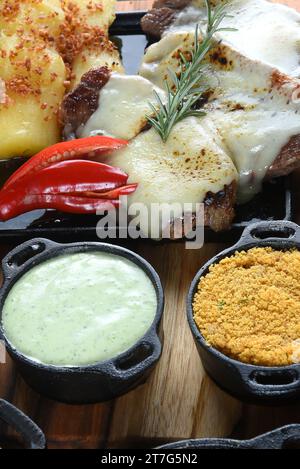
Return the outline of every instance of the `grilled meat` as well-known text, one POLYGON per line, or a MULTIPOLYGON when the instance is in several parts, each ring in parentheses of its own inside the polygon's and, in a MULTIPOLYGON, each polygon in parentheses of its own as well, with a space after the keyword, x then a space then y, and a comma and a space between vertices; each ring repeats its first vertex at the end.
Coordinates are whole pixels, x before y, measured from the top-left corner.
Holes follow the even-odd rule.
POLYGON ((83 76, 78 86, 72 91, 66 95, 62 102, 60 113, 60 118, 63 128, 63 135, 64 139, 69 139, 76 138, 78 129, 85 124, 98 107, 99 93, 103 86, 108 82, 111 72, 107 67, 99 67, 101 68, 91 70, 85 74, 83 76))

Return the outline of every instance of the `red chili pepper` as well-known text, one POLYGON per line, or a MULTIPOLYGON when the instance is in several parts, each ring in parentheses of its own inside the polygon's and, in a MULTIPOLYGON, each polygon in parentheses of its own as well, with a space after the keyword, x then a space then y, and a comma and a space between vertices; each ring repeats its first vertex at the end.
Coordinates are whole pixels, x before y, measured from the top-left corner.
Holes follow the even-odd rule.
MULTIPOLYGON (((107 192, 101 193, 101 198, 110 199, 116 199, 120 196, 123 195, 127 195, 135 191, 137 187, 137 184, 128 184, 128 185, 111 190, 107 192)), ((92 197, 96 196, 96 193, 92 192, 89 192, 89 195, 92 197)))
POLYGON ((7 188, 13 184, 19 179, 28 174, 32 175, 49 166, 60 161, 72 160, 85 158, 93 158, 101 154, 110 152, 121 148, 127 145, 127 141, 104 136, 93 136, 95 137, 90 137, 58 143, 43 150, 31 158, 18 169, 6 182, 3 187, 3 189, 7 188))
POLYGON ((4 221, 29 211, 37 209, 45 209, 49 208, 74 213, 94 213, 100 209, 108 210, 114 206, 119 206, 119 195, 130 194, 136 190, 137 184, 126 185, 128 177, 121 169, 100 163, 84 160, 76 160, 74 161, 65 161, 57 163, 40 170, 34 179, 31 172, 16 179, 15 183, 0 191, 0 219, 4 221))

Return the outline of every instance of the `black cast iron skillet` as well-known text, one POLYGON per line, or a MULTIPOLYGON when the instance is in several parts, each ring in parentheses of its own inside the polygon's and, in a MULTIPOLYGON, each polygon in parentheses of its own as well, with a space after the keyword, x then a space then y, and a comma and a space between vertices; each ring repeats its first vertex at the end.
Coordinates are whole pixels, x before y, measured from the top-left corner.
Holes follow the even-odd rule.
POLYGON ((5 341, 8 352, 16 363, 21 374, 30 386, 42 394, 54 399, 68 403, 89 403, 105 401, 116 397, 129 391, 144 381, 160 357, 162 346, 159 336, 159 326, 163 310, 164 296, 159 276, 148 262, 133 252, 118 246, 102 243, 85 242, 70 244, 58 244, 46 239, 37 238, 20 245, 8 254, 3 260, 2 265, 4 280, 0 293, 0 321, 2 314, 2 310, 6 297, 17 280, 31 268, 45 261, 57 256, 81 252, 89 252, 98 251, 115 254, 124 257, 139 266, 148 276, 152 282, 156 291, 157 299, 157 310, 153 323, 147 332, 135 345, 125 352, 112 359, 88 366, 68 367, 61 367, 36 363, 23 355, 10 344, 6 338, 1 323, 0 330, 0 335, 5 341))
POLYGON ((204 367, 212 379, 225 391, 242 400, 255 403, 275 404, 282 403, 300 398, 300 364, 278 367, 255 366, 237 361, 226 356, 207 344, 200 332, 193 318, 192 303, 200 278, 206 274, 211 265, 217 263, 224 258, 232 255, 237 251, 247 250, 254 247, 270 246, 276 249, 284 250, 292 248, 300 249, 300 227, 292 222, 282 221, 254 223, 245 229, 239 241, 233 246, 220 253, 210 260, 199 270, 191 284, 187 300, 187 311, 188 321, 199 353, 204 367))
POLYGON ((0 398, 0 420, 4 421, 7 424, 19 434, 21 435, 28 449, 44 449, 46 446, 45 436, 39 427, 27 416, 14 406, 6 401, 0 398))
POLYGON ((217 439, 197 439, 185 440, 160 446, 158 449, 172 450, 177 449, 193 450, 204 449, 300 449, 300 425, 295 424, 283 427, 249 440, 217 439))

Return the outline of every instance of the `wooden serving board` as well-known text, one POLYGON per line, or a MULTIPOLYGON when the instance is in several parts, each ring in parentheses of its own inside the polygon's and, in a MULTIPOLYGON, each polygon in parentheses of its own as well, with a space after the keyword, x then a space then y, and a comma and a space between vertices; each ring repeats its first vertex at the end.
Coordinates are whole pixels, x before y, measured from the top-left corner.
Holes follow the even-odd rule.
MULTIPOLYGON (((44 431, 50 448, 151 447, 169 441, 186 438, 227 436, 233 432, 235 436, 241 438, 250 437, 284 424, 300 422, 300 407, 296 405, 291 407, 269 408, 242 405, 218 389, 206 375, 203 369, 186 320, 185 301, 189 285, 194 275, 204 262, 229 245, 207 244, 199 251, 186 250, 184 243, 165 243, 161 244, 139 242, 131 247, 151 262, 160 275, 165 289, 166 301, 163 323, 165 340, 162 358, 147 383, 121 398, 104 404, 83 406, 73 406, 61 404, 46 399, 32 391, 23 381, 17 373, 10 359, 4 364, 0 365, 0 396, 14 403, 37 422, 44 431)), ((143 10, 149 8, 153 2, 146 0, 139 1, 120 1, 117 10, 122 11, 136 9, 143 10)), ((300 173, 294 176, 296 200, 300 200, 300 173)), ((300 0, 287 0, 283 3, 300 8, 300 0)), ((14 246, 0 246, 0 257, 14 246)), ((5 428, 0 426, 0 438, 9 436, 5 428)), ((300 204, 296 208, 296 221, 300 222, 300 204)))

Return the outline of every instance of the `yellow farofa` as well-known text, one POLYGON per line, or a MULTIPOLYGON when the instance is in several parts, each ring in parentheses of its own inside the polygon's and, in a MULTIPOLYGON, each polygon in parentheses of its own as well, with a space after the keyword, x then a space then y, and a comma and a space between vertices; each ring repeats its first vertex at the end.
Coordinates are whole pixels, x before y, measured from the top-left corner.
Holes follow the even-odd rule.
POLYGON ((273 249, 269 247, 262 247, 239 252, 211 266, 208 274, 201 279, 193 303, 194 319, 200 331, 209 345, 237 360, 251 364, 269 366, 282 366, 300 362, 300 252, 296 250, 282 251, 273 249))

